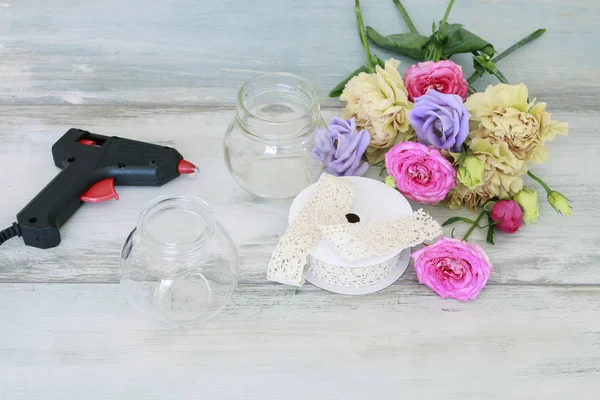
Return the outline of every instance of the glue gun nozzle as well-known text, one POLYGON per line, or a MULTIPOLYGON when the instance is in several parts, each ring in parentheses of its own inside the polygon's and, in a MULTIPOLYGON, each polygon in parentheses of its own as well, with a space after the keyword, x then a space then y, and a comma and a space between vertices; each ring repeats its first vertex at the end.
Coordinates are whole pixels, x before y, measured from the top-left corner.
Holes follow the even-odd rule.
POLYGON ((198 167, 186 160, 180 160, 178 164, 178 172, 179 174, 183 174, 196 175, 199 171, 198 167))

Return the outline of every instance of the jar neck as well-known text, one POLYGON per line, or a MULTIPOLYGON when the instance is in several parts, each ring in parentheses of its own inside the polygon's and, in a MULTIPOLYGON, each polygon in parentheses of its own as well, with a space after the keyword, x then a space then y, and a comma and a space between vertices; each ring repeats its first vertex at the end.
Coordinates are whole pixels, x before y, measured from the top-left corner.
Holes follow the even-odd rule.
POLYGON ((137 228, 140 238, 154 250, 166 254, 185 254, 196 251, 204 245, 214 233, 216 222, 210 208, 204 201, 197 197, 189 195, 172 197, 164 197, 154 200, 138 219, 137 228))
POLYGON ((283 73, 267 73, 256 77, 248 81, 239 91, 237 102, 237 121, 241 128, 249 135, 268 142, 286 142, 313 132, 321 120, 321 114, 315 89, 310 82, 296 75, 283 73))

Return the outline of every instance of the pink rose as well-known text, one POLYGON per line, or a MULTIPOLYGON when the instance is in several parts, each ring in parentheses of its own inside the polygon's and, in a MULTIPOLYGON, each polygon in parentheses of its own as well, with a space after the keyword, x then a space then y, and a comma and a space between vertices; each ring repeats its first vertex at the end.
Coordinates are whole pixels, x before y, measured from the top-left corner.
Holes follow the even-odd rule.
POLYGON ((501 200, 494 204, 491 211, 490 216, 494 222, 499 222, 494 226, 505 233, 514 233, 522 226, 523 220, 523 212, 519 205, 514 200, 501 200))
POLYGON ((413 142, 401 142, 392 147, 385 155, 385 164, 387 171, 394 179, 395 185, 401 193, 411 200, 423 203, 435 203, 444 199, 448 193, 455 185, 456 172, 451 163, 443 157, 439 150, 426 147, 425 145, 413 142))
POLYGON ((419 282, 427 286, 443 298, 454 298, 461 301, 474 300, 486 284, 493 268, 487 256, 481 247, 473 243, 468 243, 461 240, 448 238, 442 238, 435 243, 422 248, 411 255, 413 259, 419 282))
POLYGON ((408 93, 409 100, 414 102, 414 99, 423 95, 431 88, 441 93, 459 95, 464 101, 468 93, 468 85, 464 77, 461 66, 449 60, 443 60, 438 62, 429 61, 416 64, 409 66, 405 73, 404 83, 408 93))

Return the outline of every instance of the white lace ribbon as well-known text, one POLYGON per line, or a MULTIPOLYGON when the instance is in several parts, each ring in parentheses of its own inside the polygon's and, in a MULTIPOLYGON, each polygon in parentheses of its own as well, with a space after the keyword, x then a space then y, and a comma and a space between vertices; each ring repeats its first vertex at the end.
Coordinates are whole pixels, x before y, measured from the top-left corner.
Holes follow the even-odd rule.
POLYGON ((272 281, 295 286, 301 286, 305 280, 308 257, 314 251, 323 235, 330 241, 340 255, 350 262, 367 258, 375 255, 381 256, 402 250, 432 239, 442 234, 441 226, 422 210, 415 212, 409 217, 390 222, 348 223, 345 216, 350 212, 355 195, 355 185, 348 180, 327 174, 323 174, 310 197, 298 215, 281 238, 268 265, 267 278, 272 281))

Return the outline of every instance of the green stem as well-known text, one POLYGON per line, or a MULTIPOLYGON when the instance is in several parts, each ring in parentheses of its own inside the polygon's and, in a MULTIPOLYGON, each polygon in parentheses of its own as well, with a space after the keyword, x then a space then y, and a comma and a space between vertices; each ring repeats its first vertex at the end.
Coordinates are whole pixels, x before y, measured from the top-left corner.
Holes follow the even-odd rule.
POLYGON ((448 5, 443 18, 442 21, 442 22, 446 22, 452 8, 455 1, 456 0, 450 0, 450 1, 449 5, 448 5))
POLYGON ((495 63, 501 60, 528 43, 538 38, 543 35, 546 31, 546 29, 539 29, 534 32, 518 42, 493 58, 491 61, 495 63))
MULTIPOLYGON (((523 46, 536 39, 543 35, 547 29, 543 28, 537 30, 504 51, 499 54, 491 60, 493 63, 497 63, 523 46)), ((478 79, 482 77, 475 71, 467 80, 468 84, 472 84, 478 79)))
POLYGON ((540 178, 535 175, 530 171, 527 172, 530 177, 537 182, 546 190, 547 194, 550 194, 552 191, 552 189, 540 178))
POLYGON ((362 17, 360 6, 360 0, 355 0, 355 8, 359 34, 364 50, 368 68, 370 73, 374 71, 373 60, 371 54, 362 17))
POLYGON ((401 0, 393 0, 397 8, 402 15, 405 22, 412 33, 418 33, 418 32, 412 21, 409 16, 406 10, 400 1, 401 0))
POLYGON ((469 85, 470 86, 478 79, 481 77, 477 72, 474 72, 467 80, 467 82, 469 85))
POLYGON ((440 60, 442 56, 442 49, 438 47, 435 48, 433 60, 435 62, 441 61, 440 60))
POLYGON ((479 223, 482 218, 486 213, 486 209, 482 209, 480 213, 470 228, 466 233, 462 239, 464 241, 466 241, 475 228, 479 226, 479 223))
POLYGON ((490 68, 492 74, 497 77, 498 80, 502 83, 506 84, 510 84, 508 80, 506 78, 500 71, 500 70, 496 68, 495 64, 492 64, 492 66, 490 68))

